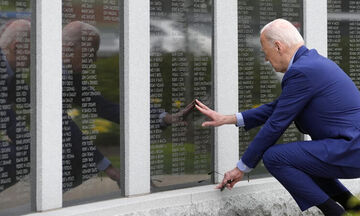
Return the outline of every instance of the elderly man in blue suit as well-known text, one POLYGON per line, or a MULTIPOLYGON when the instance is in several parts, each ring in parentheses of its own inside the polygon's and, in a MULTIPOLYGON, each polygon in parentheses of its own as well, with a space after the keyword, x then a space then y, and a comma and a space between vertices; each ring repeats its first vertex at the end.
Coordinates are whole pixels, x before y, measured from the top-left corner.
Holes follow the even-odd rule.
POLYGON ((303 211, 313 206, 317 206, 324 214, 333 216, 342 215, 347 211, 360 211, 359 206, 348 206, 348 200, 355 199, 348 189, 339 182, 338 178, 360 178, 360 94, 357 88, 350 78, 332 61, 318 54, 316 50, 310 50, 305 47, 303 39, 295 27, 289 22, 283 19, 278 19, 269 23, 261 30, 260 41, 266 60, 270 62, 276 71, 284 73, 282 84, 282 92, 278 99, 268 104, 233 115, 222 115, 210 109, 198 100, 196 108, 212 120, 203 123, 203 126, 220 126, 224 124, 235 124, 248 130, 261 125, 264 125, 249 146, 235 168, 227 172, 218 187, 226 186, 229 190, 243 178, 244 173, 250 172, 262 159, 268 170, 289 192, 303 211), (301 141, 277 145, 274 145, 293 120, 300 130, 311 136, 312 141, 301 141))

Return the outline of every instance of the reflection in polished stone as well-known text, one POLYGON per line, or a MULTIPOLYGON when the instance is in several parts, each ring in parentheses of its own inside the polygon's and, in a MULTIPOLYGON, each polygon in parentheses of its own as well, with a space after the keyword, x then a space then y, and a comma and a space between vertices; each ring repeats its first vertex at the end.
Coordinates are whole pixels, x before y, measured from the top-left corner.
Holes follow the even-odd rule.
POLYGON ((71 205, 76 199, 83 200, 102 198, 114 193, 120 196, 120 175, 119 171, 120 161, 120 152, 119 123, 120 119, 119 98, 119 9, 118 1, 68 0, 62 0, 63 6, 63 29, 62 33, 63 61, 62 76, 63 80, 63 186, 64 194, 63 199, 66 205, 71 205), (116 189, 109 185, 117 185, 116 189), (102 188, 101 191, 95 188, 102 188))
POLYGON ((178 187, 185 184, 195 184, 198 178, 202 179, 206 174, 212 168, 212 131, 208 128, 202 128, 200 124, 204 117, 193 109, 192 101, 197 98, 212 106, 212 0, 173 0, 169 1, 161 0, 150 0, 151 60, 150 76, 151 94, 151 173, 153 190, 158 190, 167 186, 178 187))
POLYGON ((19 0, 13 1, 0 1, 0 215, 7 215, 22 214, 30 211, 30 186, 29 182, 30 162, 30 76, 30 33, 31 29, 30 16, 30 1, 19 0), (21 193, 21 196, 14 196, 15 192, 21 193), (21 188, 16 186, 21 184, 21 188))
POLYGON ((328 0, 328 57, 340 66, 350 77, 354 82, 359 89, 360 87, 360 76, 359 72, 360 66, 358 63, 358 60, 360 56, 359 47, 360 49, 360 39, 359 35, 360 31, 360 18, 359 14, 360 10, 360 5, 358 1, 352 0, 340 1, 332 0, 328 0))
MULTIPOLYGON (((238 68, 239 74, 238 78, 239 92, 239 107, 240 111, 248 110, 273 101, 281 94, 281 81, 284 74, 275 72, 272 68, 269 62, 266 62, 263 52, 261 51, 260 38, 260 31, 262 27, 271 21, 278 18, 283 18, 288 20, 293 23, 301 33, 303 26, 303 0, 297 0, 238 0, 238 68)), ((247 147, 256 135, 259 129, 254 129, 249 131, 239 130, 239 138, 240 158, 245 151, 247 147)), ((283 143, 291 142, 301 140, 302 136, 292 123, 283 135, 278 142, 283 143)), ((252 172, 253 175, 262 174, 266 172, 263 164, 259 164, 258 168, 252 172)))

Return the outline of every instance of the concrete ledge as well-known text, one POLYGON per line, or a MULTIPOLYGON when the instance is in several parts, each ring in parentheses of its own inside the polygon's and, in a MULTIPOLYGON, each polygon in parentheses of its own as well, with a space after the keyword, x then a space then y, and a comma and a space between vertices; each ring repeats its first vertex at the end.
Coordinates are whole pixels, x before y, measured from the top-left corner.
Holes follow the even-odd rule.
MULTIPOLYGON (((233 190, 224 190, 222 193, 218 190, 214 189, 215 185, 209 185, 144 195, 135 197, 114 199, 109 201, 104 201, 64 208, 46 212, 28 214, 31 216, 56 216, 60 215, 75 216, 83 216, 87 215, 98 216, 129 216, 166 215, 172 216, 183 215, 230 215, 257 215, 261 216, 266 215, 287 215, 291 216, 300 215, 322 215, 316 208, 312 208, 302 213, 299 209, 294 201, 289 194, 273 177, 268 178, 239 182, 233 190)), ((344 180, 342 181, 353 193, 360 194, 360 179, 354 180, 344 180)))

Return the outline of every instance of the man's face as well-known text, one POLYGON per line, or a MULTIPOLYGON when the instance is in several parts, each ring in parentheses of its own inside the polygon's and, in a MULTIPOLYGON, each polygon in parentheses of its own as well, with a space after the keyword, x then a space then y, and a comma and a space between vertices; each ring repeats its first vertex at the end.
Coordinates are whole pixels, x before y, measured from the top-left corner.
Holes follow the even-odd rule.
POLYGON ((278 46, 276 44, 272 44, 265 38, 264 34, 261 34, 260 39, 262 49, 265 55, 265 61, 269 61, 276 72, 286 72, 287 68, 287 66, 284 62, 284 58, 282 56, 278 46))
POLYGON ((86 42, 79 44, 75 45, 74 48, 72 60, 71 60, 74 72, 75 73, 81 73, 84 68, 86 70, 88 65, 90 64, 94 64, 97 58, 97 53, 99 46, 99 40, 97 36, 93 36, 89 41, 90 42, 86 42))
POLYGON ((10 65, 10 66, 14 72, 25 68, 29 68, 30 64, 30 29, 23 29, 25 30, 16 32, 16 35, 9 46, 4 48, 3 52, 6 54, 6 57, 10 65))

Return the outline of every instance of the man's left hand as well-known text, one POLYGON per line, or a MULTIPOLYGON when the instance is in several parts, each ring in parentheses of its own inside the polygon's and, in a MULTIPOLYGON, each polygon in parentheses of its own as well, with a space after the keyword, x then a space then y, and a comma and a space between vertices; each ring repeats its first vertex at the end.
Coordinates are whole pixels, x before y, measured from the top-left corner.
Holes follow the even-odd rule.
POLYGON ((224 177, 221 183, 215 188, 220 189, 225 185, 230 191, 232 189, 234 185, 242 179, 244 175, 244 172, 243 172, 236 167, 236 168, 233 169, 225 173, 224 177), (229 182, 231 183, 228 183, 229 182))

